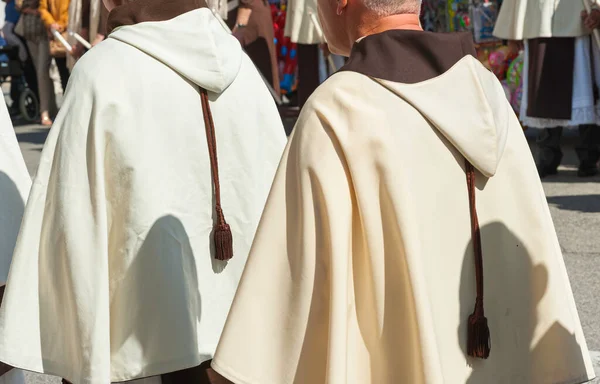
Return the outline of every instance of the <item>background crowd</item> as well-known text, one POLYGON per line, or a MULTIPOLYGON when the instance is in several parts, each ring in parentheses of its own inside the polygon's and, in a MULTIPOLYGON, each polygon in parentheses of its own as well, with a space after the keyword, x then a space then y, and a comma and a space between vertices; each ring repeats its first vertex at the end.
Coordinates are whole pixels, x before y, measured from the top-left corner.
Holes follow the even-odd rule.
MULTIPOLYGON (((24 70, 26 81, 39 100, 40 120, 43 125, 52 126, 52 119, 58 111, 56 96, 66 90, 70 73, 75 61, 84 53, 85 48, 67 32, 77 32, 85 39, 91 41, 92 46, 103 40, 105 36, 103 25, 107 13, 102 5, 99 10, 100 3, 91 8, 90 0, 3 0, 5 4, 5 23, 1 31, 6 45, 18 47, 18 58, 24 70), (56 32, 72 45, 72 50, 68 53, 66 47, 56 39, 56 32), (90 33, 90 23, 95 23, 93 37, 90 33), (58 78, 58 82, 53 81, 52 74, 58 78)), ((19 111, 17 103, 18 94, 16 81, 13 77, 11 85, 11 98, 13 102, 10 108, 11 114, 16 115, 19 111)))

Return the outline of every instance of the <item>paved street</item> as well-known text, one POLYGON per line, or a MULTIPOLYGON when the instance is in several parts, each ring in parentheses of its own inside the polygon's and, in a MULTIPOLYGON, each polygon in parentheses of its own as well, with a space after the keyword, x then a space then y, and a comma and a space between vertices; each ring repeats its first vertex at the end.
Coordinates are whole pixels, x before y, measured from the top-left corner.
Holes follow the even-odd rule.
MULTIPOLYGON (((600 239, 600 177, 582 180, 576 177, 576 158, 573 148, 575 138, 569 136, 564 140, 566 148, 565 160, 558 176, 546 180, 544 185, 566 262, 584 330, 590 350, 600 351, 600 277, 600 239)), ((30 173, 34 175, 39 160, 40 152, 48 130, 37 126, 23 126, 15 128, 30 173)), ((29 374, 27 384, 52 384, 60 382, 56 379, 29 374)), ((600 368, 600 354, 592 352, 596 366, 600 368)), ((528 136, 534 136, 531 131, 528 136)), ((600 374, 600 369, 595 370, 600 374)))

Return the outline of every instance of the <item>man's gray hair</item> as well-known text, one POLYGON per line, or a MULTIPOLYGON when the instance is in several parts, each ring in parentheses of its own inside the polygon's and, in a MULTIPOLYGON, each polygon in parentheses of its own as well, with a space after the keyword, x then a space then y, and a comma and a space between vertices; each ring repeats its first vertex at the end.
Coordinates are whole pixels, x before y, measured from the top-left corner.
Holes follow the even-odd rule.
POLYGON ((377 14, 377 15, 382 17, 399 14, 420 14, 421 4, 421 0, 363 0, 366 7, 377 14))

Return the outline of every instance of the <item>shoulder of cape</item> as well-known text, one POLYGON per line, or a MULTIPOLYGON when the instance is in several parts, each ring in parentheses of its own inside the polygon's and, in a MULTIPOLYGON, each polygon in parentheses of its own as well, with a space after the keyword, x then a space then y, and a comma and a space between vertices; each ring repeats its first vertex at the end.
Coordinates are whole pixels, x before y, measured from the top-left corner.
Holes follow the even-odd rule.
POLYGON ((342 148, 367 145, 374 140, 379 140, 383 137, 373 137, 373 127, 384 124, 387 117, 381 113, 380 105, 386 101, 381 99, 387 95, 393 99, 393 103, 399 114, 402 114, 404 104, 408 108, 412 108, 408 103, 395 95, 372 78, 356 72, 345 71, 336 73, 318 87, 303 107, 294 131, 292 139, 295 144, 314 152, 314 142, 327 137, 338 142, 342 148))
MULTIPOLYGON (((322 118, 326 119, 333 114, 342 113, 347 116, 350 115, 355 116, 366 115, 377 112, 377 108, 368 108, 376 105, 381 102, 380 98, 381 94, 373 93, 378 90, 385 90, 385 88, 375 79, 360 73, 351 71, 342 71, 336 73, 330 77, 315 90, 302 109, 299 120, 315 114, 322 118), (367 108, 359 108, 362 106, 367 108)), ((389 95, 395 99, 401 104, 402 100, 391 93, 389 95)))
MULTIPOLYGON (((134 61, 134 56, 126 53, 136 50, 135 49, 117 40, 109 38, 102 42, 84 55, 75 65, 71 75, 70 82, 77 83, 84 83, 89 86, 94 87, 108 88, 113 87, 117 84, 121 85, 128 78, 131 73, 138 73, 140 70, 139 66, 134 61)), ((119 89, 113 89, 113 92, 119 92, 119 89)))

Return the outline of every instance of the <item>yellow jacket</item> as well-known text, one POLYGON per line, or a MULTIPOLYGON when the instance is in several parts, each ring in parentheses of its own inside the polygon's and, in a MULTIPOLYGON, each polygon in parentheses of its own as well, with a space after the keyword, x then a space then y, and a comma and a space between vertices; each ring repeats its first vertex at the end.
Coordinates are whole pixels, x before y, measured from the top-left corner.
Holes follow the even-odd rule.
POLYGON ((39 5, 39 9, 41 18, 44 24, 48 27, 55 23, 62 27, 65 31, 68 23, 68 13, 70 0, 40 0, 39 5))

